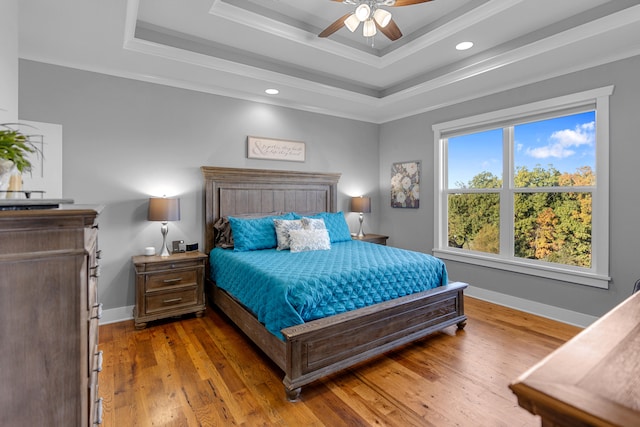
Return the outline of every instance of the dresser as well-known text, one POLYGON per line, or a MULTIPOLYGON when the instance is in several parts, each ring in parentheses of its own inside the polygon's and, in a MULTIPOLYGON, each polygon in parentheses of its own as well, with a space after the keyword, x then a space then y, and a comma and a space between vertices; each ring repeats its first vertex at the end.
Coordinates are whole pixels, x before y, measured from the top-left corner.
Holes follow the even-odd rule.
POLYGON ((101 208, 65 204, 63 208, 5 211, 0 211, 0 413, 2 426, 93 426, 101 423, 102 407, 98 392, 98 378, 103 358, 98 349, 98 322, 102 309, 97 300, 97 283, 99 274, 98 227, 97 219, 101 208))
POLYGON ((640 292, 633 295, 555 351, 512 383, 510 387, 517 397, 520 406, 541 417, 541 424, 546 427, 561 426, 606 426, 637 427, 640 423, 640 292))
POLYGON ((192 252, 176 253, 169 256, 134 256, 132 260, 135 268, 136 280, 136 303, 134 311, 135 328, 144 329, 149 321, 156 320, 191 313, 195 313, 198 317, 203 315, 205 310, 204 289, 204 275, 206 255, 197 251, 192 252))

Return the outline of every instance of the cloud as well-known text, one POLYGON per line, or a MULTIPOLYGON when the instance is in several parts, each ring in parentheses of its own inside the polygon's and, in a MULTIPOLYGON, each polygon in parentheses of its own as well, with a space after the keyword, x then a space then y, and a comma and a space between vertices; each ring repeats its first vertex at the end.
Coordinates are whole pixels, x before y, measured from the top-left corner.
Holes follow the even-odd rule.
POLYGON ((555 158, 564 158, 572 156, 576 153, 576 148, 587 145, 588 146, 593 145, 595 138, 595 122, 590 122, 579 125, 574 129, 566 129, 553 132, 550 137, 546 146, 526 149, 526 153, 531 156, 538 159, 555 158))

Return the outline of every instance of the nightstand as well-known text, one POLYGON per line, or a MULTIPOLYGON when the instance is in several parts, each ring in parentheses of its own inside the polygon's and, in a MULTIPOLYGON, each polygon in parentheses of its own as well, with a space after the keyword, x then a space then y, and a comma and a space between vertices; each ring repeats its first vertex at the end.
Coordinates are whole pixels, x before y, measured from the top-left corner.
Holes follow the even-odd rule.
POLYGON ((386 242, 389 237, 390 236, 375 234, 367 234, 362 237, 352 236, 353 241, 354 240, 359 240, 377 244, 386 245, 386 242))
POLYGON ((205 310, 204 287, 204 273, 207 256, 199 251, 173 254, 167 257, 155 256, 132 256, 136 277, 136 303, 134 313, 135 329, 142 329, 146 327, 147 322, 194 312, 197 317, 203 316, 205 310))

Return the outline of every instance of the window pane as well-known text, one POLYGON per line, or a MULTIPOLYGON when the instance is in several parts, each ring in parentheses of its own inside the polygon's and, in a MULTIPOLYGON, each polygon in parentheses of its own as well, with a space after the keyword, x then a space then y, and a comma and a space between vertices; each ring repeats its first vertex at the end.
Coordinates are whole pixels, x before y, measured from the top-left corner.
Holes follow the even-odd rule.
POLYGON ((514 183, 516 188, 538 187, 575 186, 595 186, 595 110, 583 113, 576 114, 524 124, 514 126, 514 183))
POLYGON ((496 129, 487 131, 458 136, 449 138, 447 142, 448 152, 448 188, 500 188, 502 184, 502 171, 503 159, 502 148, 503 144, 502 129, 496 129))
POLYGON ((500 249, 499 227, 500 219, 500 199, 498 194, 455 194, 449 195, 448 202, 448 246, 453 247, 483 252, 498 254, 500 249))
POLYGON ((536 193, 516 194, 514 198, 514 244, 516 257, 534 259, 561 264, 591 268, 592 202, 592 193, 574 192, 560 193, 536 193))

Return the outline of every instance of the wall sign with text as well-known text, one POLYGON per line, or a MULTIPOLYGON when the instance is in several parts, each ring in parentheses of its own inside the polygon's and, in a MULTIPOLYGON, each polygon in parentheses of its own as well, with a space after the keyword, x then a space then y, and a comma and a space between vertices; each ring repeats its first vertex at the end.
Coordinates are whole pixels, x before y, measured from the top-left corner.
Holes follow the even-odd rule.
POLYGON ((279 160, 305 162, 305 143, 298 141, 283 140, 259 137, 248 136, 247 141, 247 157, 257 159, 279 160))

